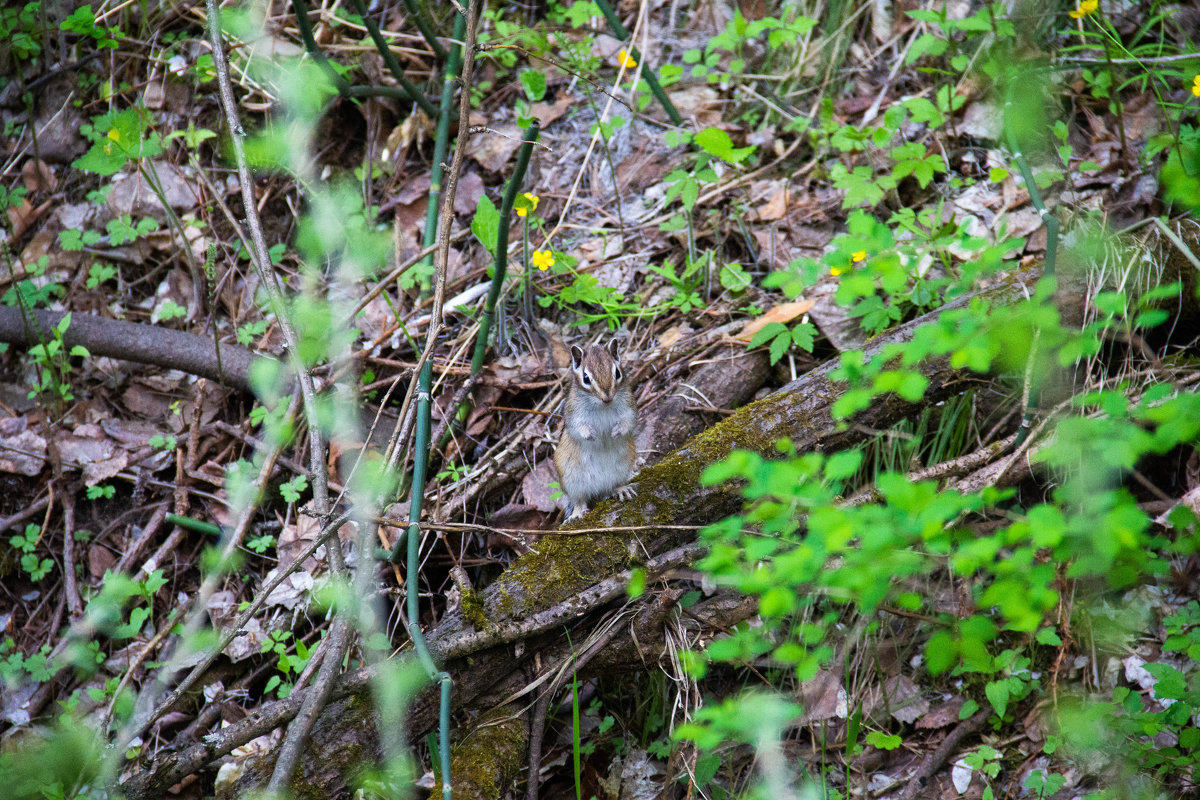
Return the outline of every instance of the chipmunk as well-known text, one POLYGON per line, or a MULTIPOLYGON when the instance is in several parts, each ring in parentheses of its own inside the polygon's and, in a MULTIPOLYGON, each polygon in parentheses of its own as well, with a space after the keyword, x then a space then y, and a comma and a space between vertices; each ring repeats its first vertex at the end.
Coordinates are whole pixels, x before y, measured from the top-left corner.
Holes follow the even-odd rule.
POLYGON ((566 520, 572 520, 587 512, 589 503, 614 494, 621 500, 629 500, 637 491, 627 482, 633 473, 636 455, 633 431, 636 420, 636 410, 619 361, 616 340, 611 340, 606 346, 572 347, 572 381, 565 404, 565 422, 554 457, 561 489, 566 498, 566 520))

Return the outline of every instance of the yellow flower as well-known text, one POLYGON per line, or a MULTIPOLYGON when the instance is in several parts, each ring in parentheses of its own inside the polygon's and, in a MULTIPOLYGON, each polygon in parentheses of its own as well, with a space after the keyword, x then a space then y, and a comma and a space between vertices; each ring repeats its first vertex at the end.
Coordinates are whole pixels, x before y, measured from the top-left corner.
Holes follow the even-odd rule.
POLYGON ((1069 12, 1069 16, 1075 19, 1081 18, 1097 11, 1098 7, 1098 0, 1079 0, 1078 4, 1075 10, 1069 12))
POLYGON ((519 217, 525 217, 529 211, 535 211, 537 207, 540 198, 532 193, 527 192, 523 194, 523 198, 530 204, 528 208, 521 207, 516 209, 516 212, 519 217))
POLYGON ((1192 90, 1191 90, 1194 96, 1200 97, 1200 73, 1194 77, 1193 83, 1192 90))
POLYGON ((845 267, 831 267, 831 274, 836 277, 844 273, 849 271, 849 266, 845 267))
POLYGON ((856 251, 851 256, 852 262, 857 263, 865 260, 868 254, 864 251, 856 251))
POLYGON ((541 271, 546 271, 556 262, 552 251, 546 250, 537 250, 532 255, 532 262, 535 267, 541 271))
POLYGON ((617 56, 617 60, 619 65, 627 69, 632 69, 637 67, 637 62, 626 50, 620 50, 617 56))

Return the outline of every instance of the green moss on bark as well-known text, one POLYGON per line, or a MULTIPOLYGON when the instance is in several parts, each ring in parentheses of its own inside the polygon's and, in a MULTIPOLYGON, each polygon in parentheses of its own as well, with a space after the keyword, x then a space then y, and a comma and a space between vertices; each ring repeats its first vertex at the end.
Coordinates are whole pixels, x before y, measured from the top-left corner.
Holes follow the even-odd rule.
MULTIPOLYGON (((452 749, 451 772, 453 795, 457 798, 469 798, 473 800, 498 800, 507 793, 519 777, 527 746, 527 729, 514 708, 505 706, 489 712, 479 719, 474 729, 452 749)), ((439 800, 443 796, 440 780, 430 795, 430 800, 439 800)))

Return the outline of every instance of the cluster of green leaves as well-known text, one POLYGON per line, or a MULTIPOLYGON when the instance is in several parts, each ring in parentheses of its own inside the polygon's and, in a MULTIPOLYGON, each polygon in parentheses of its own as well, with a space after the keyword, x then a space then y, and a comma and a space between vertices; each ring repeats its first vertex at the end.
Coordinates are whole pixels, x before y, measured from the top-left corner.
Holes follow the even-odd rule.
POLYGON ((1083 88, 1097 104, 1115 116, 1124 136, 1125 116, 1125 96, 1150 92, 1166 124, 1163 129, 1150 135, 1145 147, 1137 154, 1142 168, 1153 169, 1156 159, 1165 154, 1159 175, 1164 199, 1194 213, 1200 209, 1200 130, 1196 123, 1196 108, 1193 102, 1200 59, 1181 58, 1191 52, 1180 47, 1191 45, 1192 31, 1183 29, 1174 6, 1157 1, 1150 4, 1144 19, 1133 29, 1118 24, 1099 8, 1082 18, 1080 25, 1063 31, 1063 55, 1080 56, 1091 62, 1079 72, 1083 88), (1186 98, 1182 103, 1177 99, 1181 94, 1186 98))
POLYGON ((0 39, 6 42, 14 59, 18 62, 36 59, 41 54, 41 21, 40 0, 33 0, 22 5, 14 4, 0 8, 0 39))
POLYGON ((93 118, 92 123, 81 126, 81 131, 92 144, 86 153, 73 163, 73 167, 103 176, 113 176, 131 162, 160 155, 163 151, 161 138, 152 128, 152 118, 147 110, 136 107, 121 110, 114 110, 93 118))
POLYGON ((60 26, 62 30, 83 37, 93 39, 93 45, 98 49, 117 49, 117 39, 121 34, 118 29, 99 26, 90 4, 77 7, 68 17, 63 20, 60 26))
MULTIPOLYGON (((690 667, 699 676, 711 661, 749 662, 766 656, 804 681, 833 653, 829 639, 846 606, 868 619, 884 604, 926 614, 940 620, 927 633, 923 662, 932 675, 975 676, 996 721, 1011 717, 1015 706, 1041 688, 1033 666, 1041 651, 1061 647, 1060 637, 1047 621, 1059 601, 1060 579, 1086 580, 1100 596, 1166 572, 1170 558, 1196 551, 1195 516, 1183 505, 1172 512, 1167 533, 1158 532, 1121 482, 1144 457, 1159 456, 1200 441, 1200 395, 1162 382, 1135 389, 1125 385, 1077 396, 1052 436, 1032 457, 1059 477, 1050 499, 1024 508, 1014 505, 1012 493, 988 489, 967 495, 887 471, 872 478, 879 501, 850 507, 840 502, 860 468, 860 452, 796 454, 783 442, 784 459, 771 461, 751 452, 737 452, 705 472, 705 483, 740 480, 748 509, 707 528, 702 535, 711 550, 700 566, 716 581, 758 598, 762 627, 743 626, 693 657, 690 667), (912 582, 946 567, 973 589, 976 612, 961 620, 927 607, 912 582), (984 534, 969 523, 975 518, 1001 515, 1005 524, 984 534)), ((835 405, 835 416, 848 417, 882 392, 895 391, 914 401, 924 395, 924 379, 909 366, 935 354, 978 370, 1031 368, 1034 380, 1096 354, 1105 331, 1134 330, 1163 322, 1163 313, 1152 305, 1164 296, 1178 296, 1179 286, 1159 287, 1135 305, 1118 292, 1101 294, 1096 304, 1107 314, 1082 331, 1062 327, 1049 300, 1052 282, 1044 281, 1031 299, 1000 310, 972 305, 946 312, 939 321, 916 330, 913 340, 866 362, 861 352, 848 352, 833 377, 854 385, 835 405), (1039 357, 1029 358, 1037 335, 1039 357)), ((1116 719, 1124 714, 1145 729, 1146 720, 1168 716, 1180 736, 1191 711, 1144 711, 1141 696, 1125 693, 1104 719, 1108 726, 1138 727, 1116 719)), ((1199 611, 1171 620, 1171 649, 1200 656, 1199 611)), ((1174 667, 1159 664, 1150 671, 1169 679, 1166 690, 1190 702, 1196 698, 1174 667)), ((692 737, 705 742, 728 721, 710 720, 692 737)), ((1147 745, 1142 766, 1153 767, 1150 749, 1147 745)))
POLYGON ((85 358, 90 355, 86 348, 80 345, 66 347, 64 336, 70 325, 71 313, 66 313, 58 323, 48 331, 42 333, 44 338, 29 348, 28 352, 31 359, 37 367, 37 375, 28 394, 31 399, 41 394, 51 399, 52 403, 59 404, 75 399, 69 378, 73 368, 70 358, 75 357, 85 358))
MULTIPOLYGON (((799 14, 794 5, 785 5, 779 16, 767 16, 755 21, 746 20, 739 9, 735 8, 733 17, 722 32, 710 39, 703 49, 695 48, 684 51, 682 61, 690 67, 691 77, 704 77, 710 84, 740 79, 746 71, 748 63, 748 51, 765 49, 768 57, 761 67, 769 73, 777 66, 786 65, 789 69, 802 41, 815 25, 817 20, 799 14)), ((682 76, 683 68, 673 66, 662 69, 665 80, 677 80, 682 76)))
POLYGON ((268 693, 274 691, 280 699, 287 697, 293 688, 295 679, 303 670, 312 654, 312 650, 297 638, 293 641, 293 633, 289 630, 275 630, 262 642, 260 653, 271 653, 277 657, 276 668, 278 672, 269 679, 264 690, 268 693))
POLYGON ((20 553, 20 564, 22 571, 28 575, 29 579, 35 582, 39 581, 46 576, 53 567, 53 560, 44 557, 40 558, 35 552, 41 536, 41 528, 36 524, 28 523, 23 533, 12 536, 9 540, 10 545, 20 553))
MULTIPOLYGON (((158 229, 159 225, 156 219, 146 217, 140 219, 135 223, 130 215, 124 214, 109 221, 106 226, 108 235, 106 243, 113 247, 123 246, 134 242, 138 239, 158 229)), ((105 241, 104 235, 96 231, 72 228, 59 232, 59 246, 65 251, 79 251, 105 241)))
POLYGON ((26 266, 25 276, 14 283, 0 298, 4 305, 31 308, 45 307, 54 299, 65 294, 65 289, 60 283, 47 277, 46 272, 49 262, 49 256, 43 255, 36 261, 26 266))

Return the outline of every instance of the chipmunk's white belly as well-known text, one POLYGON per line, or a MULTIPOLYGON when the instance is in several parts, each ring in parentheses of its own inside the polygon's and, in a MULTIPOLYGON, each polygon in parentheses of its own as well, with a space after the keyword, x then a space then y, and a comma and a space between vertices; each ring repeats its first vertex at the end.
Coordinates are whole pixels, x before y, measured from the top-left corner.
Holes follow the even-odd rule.
POLYGON ((632 465, 628 456, 627 438, 599 437, 595 440, 580 442, 580 469, 573 471, 562 487, 565 494, 574 501, 586 503, 605 497, 629 479, 632 465))

